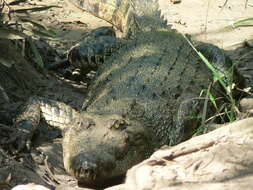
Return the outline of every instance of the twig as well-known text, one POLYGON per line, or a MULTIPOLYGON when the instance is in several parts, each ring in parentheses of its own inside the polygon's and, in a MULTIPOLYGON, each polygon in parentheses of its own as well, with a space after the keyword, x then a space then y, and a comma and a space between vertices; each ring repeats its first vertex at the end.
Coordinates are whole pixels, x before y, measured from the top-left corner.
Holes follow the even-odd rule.
POLYGON ((10 101, 10 100, 7 94, 2 86, 0 84, 0 92, 2 93, 4 101, 5 100, 8 104, 10 101))
POLYGON ((205 99, 203 108, 202 117, 201 126, 204 126, 206 118, 207 113, 207 109, 208 101, 209 100, 208 97, 208 93, 210 92, 212 84, 212 82, 211 82, 207 90, 206 96, 205 99))
POLYGON ((48 174, 47 180, 49 180, 52 184, 53 185, 55 186, 60 184, 56 178, 55 178, 53 173, 51 171, 48 165, 48 157, 47 155, 44 161, 44 165, 45 163, 46 170, 48 174))

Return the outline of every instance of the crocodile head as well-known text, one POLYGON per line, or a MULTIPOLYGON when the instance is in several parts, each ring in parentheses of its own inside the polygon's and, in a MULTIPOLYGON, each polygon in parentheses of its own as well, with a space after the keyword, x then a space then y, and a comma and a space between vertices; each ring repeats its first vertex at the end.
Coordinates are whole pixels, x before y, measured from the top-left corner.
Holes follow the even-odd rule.
POLYGON ((90 114, 84 113, 82 117, 75 120, 69 129, 65 132, 63 145, 64 157, 64 163, 66 170, 78 180, 79 184, 91 187, 102 187, 113 184, 118 183, 116 180, 123 176, 130 167, 146 158, 152 151, 151 147, 149 145, 150 139, 148 135, 148 129, 145 129, 139 122, 128 119, 118 115, 98 114, 90 114))

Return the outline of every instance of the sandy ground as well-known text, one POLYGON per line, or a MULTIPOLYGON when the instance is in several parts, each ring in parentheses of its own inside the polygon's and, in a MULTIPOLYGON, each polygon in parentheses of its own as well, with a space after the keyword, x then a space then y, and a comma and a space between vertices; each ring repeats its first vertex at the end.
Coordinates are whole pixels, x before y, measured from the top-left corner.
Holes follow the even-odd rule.
POLYGON ((173 25, 173 28, 177 29, 180 32, 189 34, 193 36, 198 40, 212 43, 217 45, 222 48, 229 49, 238 47, 244 40, 253 40, 253 27, 244 27, 234 28, 230 25, 232 24, 239 19, 253 17, 253 7, 249 5, 252 1, 248 1, 248 5, 246 8, 245 5, 246 1, 242 0, 229 0, 224 7, 225 0, 193 0, 189 1, 185 0, 178 4, 173 4, 168 0, 159 0, 161 10, 162 14, 167 19, 168 23, 173 25), (229 29, 226 29, 227 26, 230 26, 229 29))
MULTIPOLYGON (((201 41, 210 42, 226 49, 236 48, 238 44, 242 44, 246 40, 253 40, 253 27, 242 27, 234 28, 230 25, 238 19, 253 17, 253 9, 252 2, 248 0, 248 6, 245 6, 246 1, 228 0, 225 6, 223 6, 227 0, 190 0, 192 1, 182 0, 179 4, 174 4, 167 0, 159 0, 161 12, 164 17, 172 27, 183 33, 191 34, 196 39, 201 41), (224 27, 231 26, 228 28, 224 27)), ((43 11, 39 17, 37 13, 35 13, 36 19, 46 25, 51 27, 57 31, 61 40, 60 44, 64 44, 66 49, 80 39, 88 30, 110 24, 87 13, 75 7, 66 0, 29 0, 30 5, 27 3, 21 6, 30 7, 37 5, 57 5, 61 8, 54 8, 47 11, 43 11)), ((14 0, 9 0, 6 2, 10 2, 14 0)), ((59 44, 55 48, 59 48, 59 44)))

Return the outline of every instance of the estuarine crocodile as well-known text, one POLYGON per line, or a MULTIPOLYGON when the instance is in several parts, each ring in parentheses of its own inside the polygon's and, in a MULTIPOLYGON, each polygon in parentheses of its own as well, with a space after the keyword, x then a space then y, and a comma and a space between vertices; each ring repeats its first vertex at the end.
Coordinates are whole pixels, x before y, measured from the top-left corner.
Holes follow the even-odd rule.
MULTIPOLYGON (((152 0, 110 0, 106 1, 72 0, 77 5, 111 22, 118 27, 122 29, 128 38, 119 41, 114 37, 114 32, 109 28, 103 28, 92 33, 95 40, 86 45, 82 44, 75 47, 70 51, 69 60, 86 69, 99 68, 89 91, 89 95, 81 112, 76 111, 70 107, 62 103, 37 97, 30 99, 25 111, 17 118, 17 125, 21 133, 18 143, 21 148, 28 143, 37 127, 42 116, 50 125, 58 127, 63 131, 63 153, 65 169, 81 183, 91 186, 101 186, 110 183, 116 178, 123 175, 132 166, 148 157, 155 149, 167 144, 174 145, 190 137, 196 128, 201 117, 204 100, 199 97, 201 91, 208 88, 212 82, 212 74, 182 35, 169 29, 166 24, 160 16, 157 3, 152 0), (107 13, 99 12, 103 6, 109 6, 107 13), (113 53, 110 57, 106 55, 113 53), (114 49, 119 49, 112 53, 114 49), (106 41, 107 45, 102 44, 106 41)), ((203 44, 197 47, 212 62, 214 67, 221 73, 226 75, 226 80, 230 80, 232 76, 227 74, 232 65, 230 59, 224 55, 223 51, 213 45, 203 44)), ((219 84, 215 83, 210 88, 210 92, 218 98, 224 95, 223 90, 219 84)), ((207 114, 212 112, 211 105, 207 114)))

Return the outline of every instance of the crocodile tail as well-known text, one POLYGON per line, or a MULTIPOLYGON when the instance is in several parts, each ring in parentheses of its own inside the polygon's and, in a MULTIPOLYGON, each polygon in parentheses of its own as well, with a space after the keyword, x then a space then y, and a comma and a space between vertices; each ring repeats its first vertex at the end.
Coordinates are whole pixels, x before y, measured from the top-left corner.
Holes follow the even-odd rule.
POLYGON ((128 20, 128 32, 145 31, 153 31, 161 29, 169 29, 167 22, 164 18, 161 12, 158 0, 132 0, 132 7, 133 11, 129 14, 130 18, 128 20))
POLYGON ((107 21, 115 26, 122 31, 125 36, 130 33, 134 33, 137 31, 144 31, 151 30, 159 28, 167 28, 167 22, 163 18, 159 9, 159 5, 158 0, 68 0, 73 4, 78 7, 100 18, 107 21))
POLYGON ((95 16, 100 18, 112 24, 117 27, 117 28, 123 32, 126 31, 126 26, 127 20, 131 5, 131 0, 80 0, 69 0, 71 3, 80 8, 94 15, 95 16))

